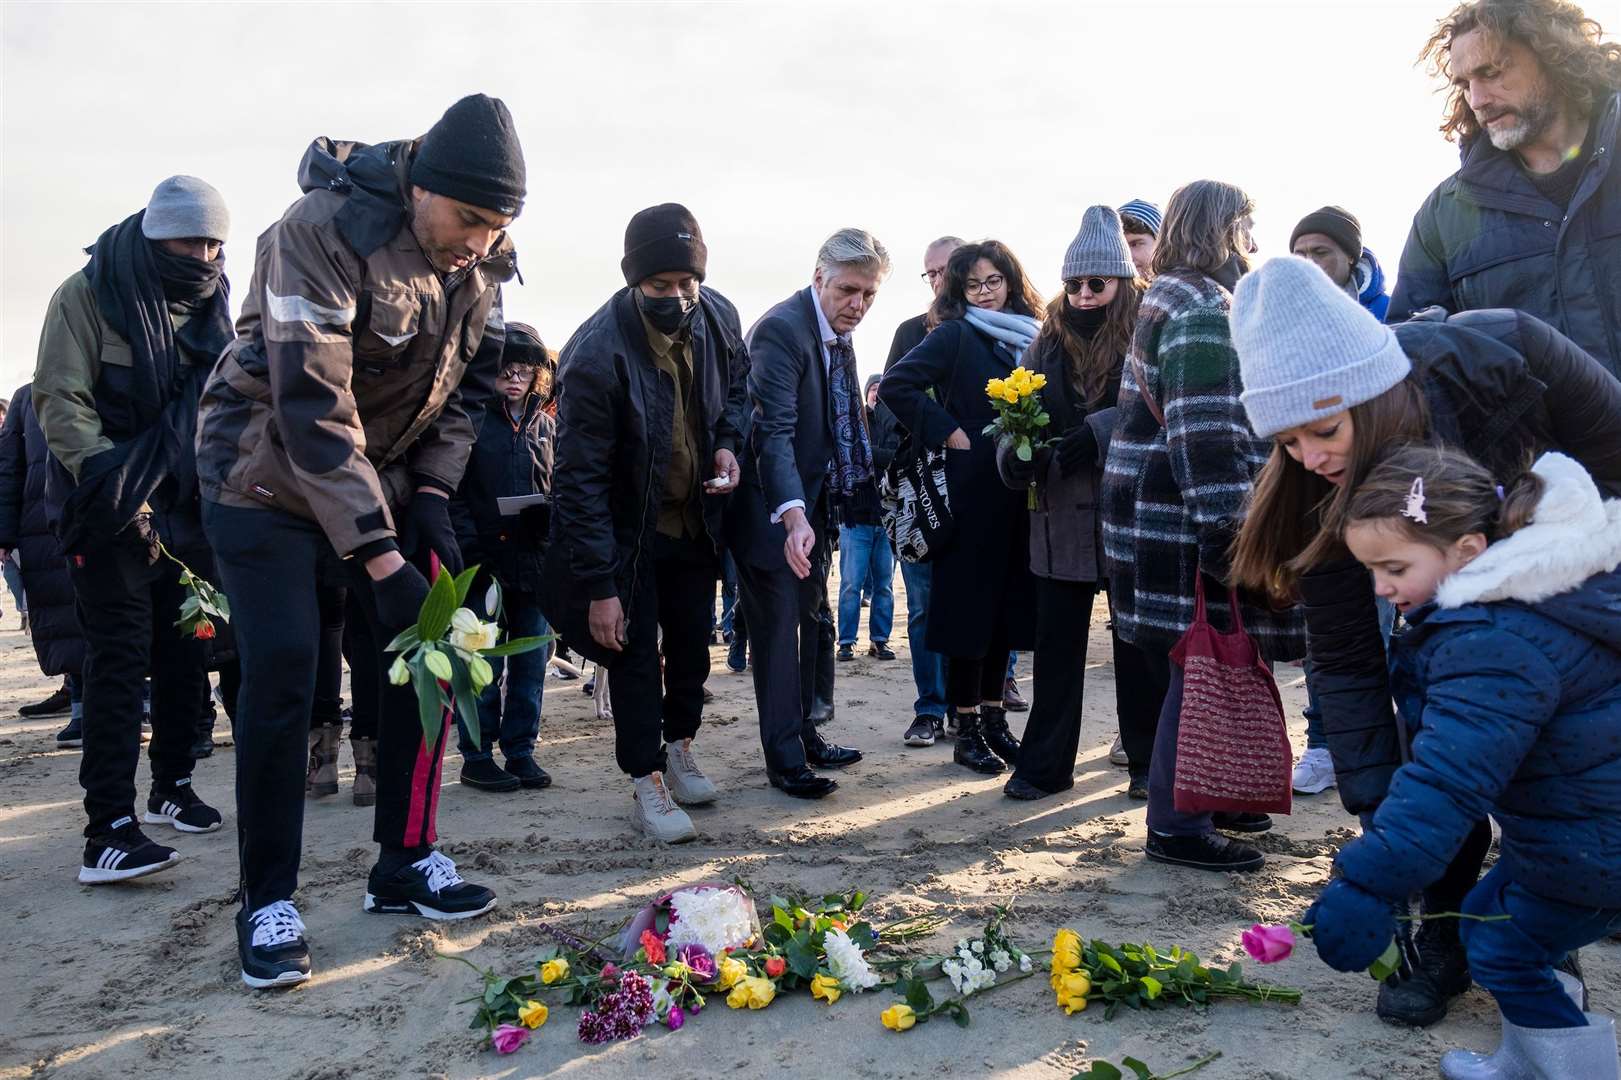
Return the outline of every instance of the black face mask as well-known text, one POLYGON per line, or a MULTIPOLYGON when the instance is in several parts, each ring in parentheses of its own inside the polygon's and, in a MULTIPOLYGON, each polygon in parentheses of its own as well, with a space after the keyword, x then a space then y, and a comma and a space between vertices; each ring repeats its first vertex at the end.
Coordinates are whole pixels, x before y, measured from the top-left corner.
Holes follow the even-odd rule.
POLYGON ((1108 317, 1108 304, 1091 308, 1077 308, 1066 303, 1064 310, 1065 321, 1078 332, 1088 337, 1103 326, 1108 317))
POLYGON ((674 336, 687 327, 699 306, 697 298, 680 295, 665 297, 649 297, 638 288, 635 293, 639 308, 651 325, 665 335, 674 336))
POLYGON ((212 296, 220 281, 224 264, 223 253, 210 262, 187 256, 171 254, 158 244, 152 243, 151 249, 161 282, 164 296, 167 301, 189 307, 199 305, 212 296))

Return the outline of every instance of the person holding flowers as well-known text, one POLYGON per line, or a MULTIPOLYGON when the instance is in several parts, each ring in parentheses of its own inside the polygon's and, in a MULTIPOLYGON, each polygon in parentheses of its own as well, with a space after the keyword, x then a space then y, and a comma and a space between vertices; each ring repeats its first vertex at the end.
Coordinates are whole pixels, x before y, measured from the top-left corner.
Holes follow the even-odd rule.
MULTIPOLYGON (((1049 423, 1043 428, 1044 445, 1025 456, 1008 437, 999 441, 996 458, 1001 477, 1011 488, 1033 494, 1029 517, 1029 566, 1042 583, 1036 598, 1034 700, 1013 774, 1003 789, 1013 799, 1037 799, 1071 788, 1079 740, 1087 640, 1076 628, 1089 623, 1095 594, 1104 576, 1098 530, 1097 500, 1123 365, 1145 285, 1137 276, 1117 212, 1106 205, 1090 206, 1062 264, 1063 292, 1051 302, 1040 334, 1026 357, 1049 423)), ((1116 681, 1123 697, 1145 693, 1149 687, 1116 681)), ((1122 670, 1121 653, 1134 648, 1113 637, 1116 670, 1122 670)))
POLYGON ((958 247, 947 262, 945 281, 930 311, 937 328, 888 370, 880 385, 880 398, 922 445, 946 448, 946 472, 957 536, 933 561, 927 647, 946 656, 948 704, 955 708, 960 722, 953 759, 974 771, 994 776, 1019 756, 1020 744, 1007 725, 1002 693, 1010 650, 1034 647, 1035 589, 1028 558, 1030 520, 1023 492, 1010 491, 997 475, 995 439, 984 431, 997 417, 986 388, 992 380, 1009 380, 1040 332, 1044 305, 1014 254, 1002 242, 990 240, 958 247))
POLYGON ((1390 946, 1409 895, 1441 878, 1478 823, 1490 815, 1501 826, 1500 858, 1463 899, 1460 929, 1472 978, 1494 996, 1502 1017, 1502 1043, 1491 1056, 1458 1050, 1443 1056, 1440 1073, 1449 1080, 1616 1079, 1619 1075, 1614 1020, 1586 1011, 1582 982, 1558 968, 1569 952, 1621 929, 1621 499, 1604 499, 1593 478, 1573 459, 1552 451, 1507 485, 1460 451, 1408 444, 1388 454, 1347 497, 1343 538, 1353 555, 1372 572, 1375 592, 1395 603, 1408 624, 1392 638, 1391 688, 1405 727, 1416 732, 1409 761, 1399 769, 1360 837, 1340 849, 1338 874, 1304 916, 1323 961, 1343 972, 1365 968, 1390 946))

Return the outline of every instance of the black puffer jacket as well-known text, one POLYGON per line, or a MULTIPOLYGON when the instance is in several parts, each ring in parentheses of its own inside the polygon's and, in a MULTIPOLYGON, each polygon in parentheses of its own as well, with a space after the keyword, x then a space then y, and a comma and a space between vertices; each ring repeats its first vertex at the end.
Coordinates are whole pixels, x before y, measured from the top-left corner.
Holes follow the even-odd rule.
POLYGON ((502 398, 489 402, 459 488, 451 502, 451 512, 465 562, 493 574, 504 589, 538 595, 541 587, 543 554, 550 517, 548 505, 529 507, 516 515, 501 515, 498 500, 503 497, 550 495, 555 435, 554 420, 543 411, 541 396, 529 394, 520 420, 513 421, 502 398))
POLYGON ((30 385, 25 385, 14 393, 4 425, 0 427, 0 549, 16 550, 28 605, 32 639, 41 672, 49 677, 82 671, 86 646, 76 617, 75 596, 64 553, 47 518, 46 487, 50 455, 33 407, 30 385))
MULTIPOLYGON (((1555 449, 1581 462, 1607 496, 1621 495, 1621 383, 1564 335, 1524 312, 1497 309, 1468 312, 1445 319, 1422 317, 1393 328, 1424 384, 1436 441, 1468 452, 1506 483, 1534 456, 1555 449)), ((1300 589, 1305 608, 1315 687, 1343 804, 1352 813, 1370 812, 1380 803, 1407 749, 1393 714, 1384 646, 1379 631, 1370 574, 1354 561, 1323 565, 1301 577, 1300 589)))
MULTIPOLYGON (((630 287, 619 292, 583 324, 566 344, 559 359, 556 453, 552 487, 552 522, 543 575, 542 610, 569 646, 592 661, 606 662, 618 656, 596 645, 587 628, 590 602, 618 595, 628 614, 641 574, 651 574, 652 542, 671 450, 675 387, 672 379, 655 367, 630 287)), ((717 292, 701 288, 702 311, 692 321, 694 375, 690 408, 698 419, 699 474, 707 480, 713 453, 722 448, 738 453, 746 395, 747 355, 734 306, 717 292)), ((723 498, 703 497, 706 532, 719 548, 723 498)))

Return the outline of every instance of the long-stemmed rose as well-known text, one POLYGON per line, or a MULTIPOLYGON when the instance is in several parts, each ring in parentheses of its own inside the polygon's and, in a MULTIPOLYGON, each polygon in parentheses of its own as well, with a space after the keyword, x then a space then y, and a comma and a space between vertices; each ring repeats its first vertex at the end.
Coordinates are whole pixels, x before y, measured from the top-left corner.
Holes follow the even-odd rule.
MULTIPOLYGON (((398 654, 388 672, 394 685, 414 685, 423 729, 430 743, 436 741, 448 711, 453 709, 468 737, 476 744, 482 743, 476 698, 495 678, 488 658, 512 656, 543 647, 554 635, 522 637, 501 643, 498 621, 485 621, 463 605, 479 568, 475 565, 456 575, 439 571, 422 606, 416 625, 406 628, 385 649, 398 654)), ((492 582, 485 597, 485 608, 498 620, 501 604, 499 586, 492 582)))
POLYGON ((182 604, 175 624, 186 635, 202 640, 214 639, 218 633, 213 618, 225 624, 231 619, 228 599, 208 580, 195 572, 185 563, 173 555, 159 540, 157 546, 159 553, 181 569, 179 582, 186 591, 186 597, 182 604))

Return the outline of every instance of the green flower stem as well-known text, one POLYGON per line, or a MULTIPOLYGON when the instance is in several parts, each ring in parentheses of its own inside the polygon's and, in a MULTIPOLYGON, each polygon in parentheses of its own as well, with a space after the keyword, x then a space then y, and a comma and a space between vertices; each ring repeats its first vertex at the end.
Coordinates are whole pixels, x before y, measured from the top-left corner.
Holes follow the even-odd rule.
POLYGON ((1154 1080, 1169 1080, 1190 1074, 1200 1069, 1223 1056, 1222 1051, 1215 1051, 1204 1058, 1176 1072, 1155 1075, 1154 1080))

